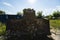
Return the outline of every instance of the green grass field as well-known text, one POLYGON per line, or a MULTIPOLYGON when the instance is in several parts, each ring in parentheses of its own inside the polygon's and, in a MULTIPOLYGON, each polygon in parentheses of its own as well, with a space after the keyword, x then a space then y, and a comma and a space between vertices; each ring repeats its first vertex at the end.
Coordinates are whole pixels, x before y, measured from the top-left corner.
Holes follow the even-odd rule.
POLYGON ((52 27, 56 29, 60 29, 60 20, 50 20, 50 27, 52 27))

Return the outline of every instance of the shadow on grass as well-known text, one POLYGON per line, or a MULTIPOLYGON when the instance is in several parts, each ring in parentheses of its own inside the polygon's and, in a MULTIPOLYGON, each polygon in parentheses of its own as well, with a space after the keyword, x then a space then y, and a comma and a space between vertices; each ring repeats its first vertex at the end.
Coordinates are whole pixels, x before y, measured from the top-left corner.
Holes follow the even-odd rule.
POLYGON ((37 36, 33 36, 29 35, 30 36, 23 35, 18 37, 16 36, 12 36, 7 38, 7 40, 53 40, 53 38, 50 38, 46 36, 40 36, 42 35, 37 36))

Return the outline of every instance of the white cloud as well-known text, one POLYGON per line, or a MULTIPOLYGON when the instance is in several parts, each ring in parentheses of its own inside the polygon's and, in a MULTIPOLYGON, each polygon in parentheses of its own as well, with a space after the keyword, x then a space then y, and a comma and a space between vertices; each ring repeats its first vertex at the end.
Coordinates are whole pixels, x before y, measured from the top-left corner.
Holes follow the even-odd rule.
POLYGON ((26 0, 29 2, 27 3, 33 4, 38 0, 26 0))
POLYGON ((60 11, 60 6, 56 6, 56 7, 51 9, 51 15, 54 11, 58 11, 56 10, 60 11))
POLYGON ((16 13, 8 11, 6 11, 6 14, 12 15, 16 15, 16 13))
POLYGON ((12 4, 5 2, 3 2, 3 4, 9 7, 15 8, 14 7, 12 4))
POLYGON ((59 10, 60 12, 60 6, 57 6, 53 8, 43 8, 45 9, 41 8, 39 8, 41 9, 36 11, 38 12, 39 11, 43 11, 43 15, 47 16, 45 15, 50 15, 55 11, 59 10))
POLYGON ((0 9, 6 12, 4 13, 11 15, 15 15, 16 13, 17 12, 8 11, 10 10, 6 10, 0 9))
POLYGON ((59 10, 60 12, 60 6, 56 6, 57 10, 59 10))

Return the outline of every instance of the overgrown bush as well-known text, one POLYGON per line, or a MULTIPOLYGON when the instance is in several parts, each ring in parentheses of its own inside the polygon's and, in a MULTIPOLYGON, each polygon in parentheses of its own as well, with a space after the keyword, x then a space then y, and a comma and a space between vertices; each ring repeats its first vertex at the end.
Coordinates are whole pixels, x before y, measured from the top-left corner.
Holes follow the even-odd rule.
POLYGON ((0 35, 1 35, 5 34, 6 30, 6 25, 4 23, 0 22, 0 35))

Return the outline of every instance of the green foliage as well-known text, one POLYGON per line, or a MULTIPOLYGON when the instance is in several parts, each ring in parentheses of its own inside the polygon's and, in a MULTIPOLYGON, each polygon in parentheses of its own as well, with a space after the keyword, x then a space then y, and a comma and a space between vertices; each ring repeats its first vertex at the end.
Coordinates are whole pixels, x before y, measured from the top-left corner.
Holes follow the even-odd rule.
POLYGON ((53 13, 53 17, 57 18, 60 17, 60 11, 54 11, 53 13))
POLYGON ((51 19, 52 19, 52 15, 49 15, 44 18, 51 19))
POLYGON ((0 22, 0 35, 3 35, 6 31, 6 25, 0 22))
POLYGON ((60 29, 60 20, 50 20, 50 26, 56 29, 56 28, 59 29, 60 29))
POLYGON ((37 12, 38 16, 37 15, 38 18, 42 18, 42 11, 37 12))
POLYGON ((1 10, 0 11, 0 15, 5 14, 5 12, 1 10))
POLYGON ((20 12, 17 12, 17 15, 22 15, 20 16, 24 15, 20 12))

